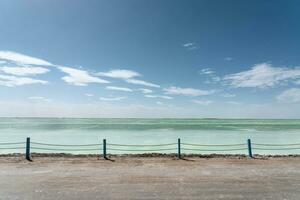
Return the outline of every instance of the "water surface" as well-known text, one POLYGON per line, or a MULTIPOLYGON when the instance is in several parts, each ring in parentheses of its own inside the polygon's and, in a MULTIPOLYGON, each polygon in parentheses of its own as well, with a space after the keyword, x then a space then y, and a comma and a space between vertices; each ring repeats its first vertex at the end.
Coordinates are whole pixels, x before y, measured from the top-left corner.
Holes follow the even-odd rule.
MULTIPOLYGON (((248 119, 79 119, 57 118, 0 118, 0 143, 13 142, 25 142, 26 137, 30 137, 32 142, 36 142, 60 144, 100 144, 105 137, 108 143, 127 144, 153 144, 176 143, 179 137, 183 143, 204 144, 204 145, 217 144, 245 144, 241 146, 226 147, 203 147, 187 146, 182 148, 190 149, 195 148, 209 150, 221 150, 219 151, 205 151, 200 153, 225 153, 220 149, 242 149, 235 151, 226 151, 226 153, 247 153, 246 147, 246 140, 250 137, 253 143, 283 144, 300 143, 300 120, 272 120, 268 119, 264 120, 248 119)), ((299 145, 285 146, 284 148, 294 147, 290 150, 254 150, 254 153, 267 154, 300 154, 299 145)), ((145 147, 144 149, 173 149, 162 152, 171 153, 176 151, 177 145, 157 147, 145 147)), ((100 146, 86 147, 88 148, 99 149, 99 151, 80 151, 75 153, 101 153, 100 146)), ((16 150, 10 149, 8 150, 0 149, 0 153, 20 152, 24 152, 24 148, 16 150)), ((138 147, 122 147, 122 149, 143 149, 138 147)), ((200 151, 188 150, 182 150, 186 153, 195 153, 200 151)), ((37 152, 51 152, 46 150, 36 149, 37 152)), ((280 148, 277 146, 271 147, 267 146, 269 148, 280 148)), ((120 151, 113 151, 116 153, 123 153, 120 151)), ((25 145, 21 144, 17 146, 23 147, 25 145)), ((121 148, 112 146, 109 148, 121 148)), ((129 154, 134 152, 125 152, 129 154)), ((8 147, 2 145, 3 148, 8 147)))

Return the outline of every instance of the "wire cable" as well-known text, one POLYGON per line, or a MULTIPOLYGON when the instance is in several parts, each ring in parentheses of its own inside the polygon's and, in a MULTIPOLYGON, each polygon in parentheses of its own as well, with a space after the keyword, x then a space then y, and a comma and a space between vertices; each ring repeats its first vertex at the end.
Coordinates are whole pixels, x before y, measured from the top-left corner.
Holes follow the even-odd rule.
POLYGON ((154 151, 152 152, 157 151, 164 151, 177 150, 176 148, 162 149, 146 149, 142 150, 138 149, 125 149, 111 148, 107 148, 107 150, 118 151, 129 151, 144 152, 149 152, 154 151))
POLYGON ((25 147, 8 147, 6 148, 0 148, 0 150, 11 150, 16 149, 14 150, 21 149, 25 149, 25 147))
POLYGON ((32 147, 31 148, 31 149, 42 150, 57 151, 97 151, 95 150, 99 151, 104 149, 60 149, 46 148, 32 147))
POLYGON ((14 145, 25 144, 25 142, 17 142, 13 143, 0 143, 0 145, 14 145))
POLYGON ((186 143, 182 143, 180 144, 191 146, 203 146, 210 147, 208 146, 214 147, 219 146, 223 147, 221 146, 242 146, 247 145, 245 143, 235 144, 223 144, 225 145, 219 144, 211 144, 213 145, 206 144, 208 145, 204 144, 198 144, 186 143))
POLYGON ((296 149, 300 150, 300 147, 296 148, 259 148, 255 147, 251 149, 258 150, 298 150, 296 149))
POLYGON ((150 145, 151 144, 146 145, 148 144, 144 145, 139 145, 133 144, 131 145, 121 144, 107 143, 107 145, 116 146, 132 147, 149 147, 153 146, 151 147, 160 146, 166 146, 177 145, 177 143, 172 143, 162 144, 158 144, 154 145, 156 144, 150 145))
POLYGON ((300 146, 300 143, 285 144, 270 144, 256 143, 252 143, 253 145, 264 146, 300 146))
POLYGON ((213 149, 200 149, 186 148, 182 148, 182 150, 198 151, 238 151, 247 150, 247 148, 243 148, 233 149, 219 149, 221 150, 213 149))
POLYGON ((81 144, 83 145, 79 144, 57 144, 43 143, 35 142, 31 142, 31 144, 41 145, 48 146, 61 146, 68 147, 66 146, 72 147, 87 146, 100 146, 104 145, 102 143, 96 144, 81 144))

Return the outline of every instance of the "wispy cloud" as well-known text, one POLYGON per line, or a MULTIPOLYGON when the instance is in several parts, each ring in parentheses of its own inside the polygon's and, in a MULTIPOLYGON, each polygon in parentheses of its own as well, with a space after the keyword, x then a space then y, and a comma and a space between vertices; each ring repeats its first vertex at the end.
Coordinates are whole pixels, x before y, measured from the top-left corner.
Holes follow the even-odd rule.
POLYGON ((143 80, 135 79, 135 77, 139 77, 143 76, 139 73, 131 70, 117 69, 116 70, 112 70, 107 72, 100 72, 95 75, 102 76, 113 78, 117 78, 125 80, 128 83, 139 85, 141 85, 149 87, 154 87, 159 88, 160 86, 156 84, 148 82, 143 80))
POLYGON ((276 97, 279 102, 286 103, 299 103, 300 101, 300 89, 298 88, 291 88, 289 89, 288 89, 284 91, 279 95, 276 97))
POLYGON ((156 104, 159 105, 163 105, 163 102, 157 101, 156 104))
POLYGON ((58 67, 61 71, 68 74, 68 76, 66 76, 62 77, 63 80, 68 83, 77 86, 86 86, 90 83, 100 83, 100 84, 104 83, 108 83, 110 82, 91 75, 90 73, 86 71, 68 67, 58 67))
POLYGON ((32 97, 28 97, 28 99, 36 101, 49 102, 53 101, 52 100, 42 96, 30 96, 32 97))
POLYGON ((133 90, 129 88, 123 87, 109 86, 107 86, 106 89, 111 90, 119 91, 128 92, 133 92, 133 90))
POLYGON ((225 57, 224 60, 227 61, 232 61, 234 59, 231 57, 225 57))
POLYGON ((138 89, 138 90, 145 94, 148 94, 153 93, 153 90, 144 88, 142 88, 138 89))
POLYGON ((95 75, 102 76, 113 78, 128 79, 141 76, 142 75, 137 72, 131 70, 117 69, 116 70, 112 70, 107 72, 100 72, 95 75))
POLYGON ((24 64, 31 65, 37 65, 48 66, 52 66, 52 64, 51 63, 41 59, 29 56, 14 52, 10 51, 0 51, 0 59, 5 60, 12 62, 24 64))
POLYGON ((209 68, 205 68, 201 69, 198 73, 201 75, 203 75, 207 76, 208 79, 204 82, 208 84, 214 83, 217 83, 221 81, 222 79, 218 76, 217 76, 215 71, 213 69, 209 68))
POLYGON ((84 95, 88 97, 93 97, 95 95, 90 93, 85 93, 84 95))
POLYGON ((286 83, 291 80, 300 78, 300 68, 273 67, 271 64, 265 63, 260 63, 262 64, 257 64, 253 66, 250 70, 237 73, 228 75, 224 77, 224 80, 229 82, 229 84, 233 87, 239 88, 246 87, 250 87, 265 88, 272 87, 276 85, 286 83))
POLYGON ((183 44, 183 47, 189 47, 194 45, 194 43, 187 43, 183 44))
POLYGON ((191 42, 187 43, 186 43, 182 45, 185 49, 190 50, 194 50, 198 48, 196 44, 191 42))
POLYGON ((192 100, 193 103, 200 105, 207 106, 213 103, 213 101, 207 100, 192 100))
POLYGON ((0 71, 1 71, 7 74, 10 74, 18 76, 28 76, 42 74, 49 72, 50 70, 46 68, 40 67, 0 67, 0 71))
POLYGON ((220 96, 222 96, 226 98, 232 98, 236 96, 237 95, 229 93, 225 93, 220 96))
POLYGON ((1 75, 0 73, 0 85, 10 87, 20 86, 24 85, 37 84, 47 84, 48 82, 44 80, 35 79, 26 77, 21 77, 6 75, 1 75))
POLYGON ((126 99, 126 97, 100 97, 99 100, 104 101, 120 101, 126 99))
POLYGON ((208 75, 215 74, 215 71, 210 68, 203 68, 205 69, 201 69, 199 72, 200 75, 208 75))
POLYGON ((145 97, 150 98, 156 98, 167 99, 171 100, 169 99, 173 99, 173 97, 162 95, 144 95, 145 97))
POLYGON ((201 96, 213 94, 216 91, 212 90, 202 90, 191 88, 185 88, 177 87, 171 86, 173 87, 165 88, 164 90, 166 94, 180 95, 191 96, 201 96))
POLYGON ((228 101, 225 103, 232 105, 237 105, 235 106, 239 105, 243 105, 242 104, 241 102, 233 101, 228 101))
POLYGON ((48 81, 37 79, 31 78, 27 76, 43 74, 49 72, 50 70, 40 66, 53 66, 51 63, 41 59, 29 56, 14 52, 10 51, 0 51, 0 60, 1 64, 0 71, 0 85, 9 87, 13 87, 26 85, 37 84, 47 84, 48 81))
POLYGON ((158 88, 161 86, 153 83, 152 83, 141 80, 133 79, 126 79, 126 82, 133 84, 146 86, 151 87, 158 88))

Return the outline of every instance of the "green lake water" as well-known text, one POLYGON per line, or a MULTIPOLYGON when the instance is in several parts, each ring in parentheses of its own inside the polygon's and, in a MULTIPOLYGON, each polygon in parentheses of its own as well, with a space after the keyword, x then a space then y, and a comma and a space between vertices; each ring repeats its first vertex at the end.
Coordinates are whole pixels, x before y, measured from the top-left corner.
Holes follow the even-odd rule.
MULTIPOLYGON (((104 138, 108 144, 124 144, 128 145, 133 144, 144 145, 176 143, 179 137, 182 143, 209 145, 216 144, 216 145, 241 144, 240 146, 234 146, 230 147, 222 146, 183 146, 183 153, 238 153, 247 154, 247 149, 246 142, 249 137, 253 143, 265 144, 291 144, 300 143, 300 124, 300 120, 278 120, 234 119, 77 119, 55 118, 0 118, 0 143, 4 143, 25 142, 26 137, 30 137, 32 142, 37 142, 55 144, 100 144, 104 138), (195 148, 199 150, 186 150, 195 148), (238 149, 232 151, 229 149, 238 149)), ((268 148, 274 150, 266 150, 254 149, 252 152, 262 154, 300 154, 300 144, 299 145, 283 146, 256 146, 253 148, 268 148), (281 148, 289 148, 286 150, 277 150, 281 148)), ((109 146, 108 148, 115 149, 134 150, 171 149, 160 151, 166 153, 176 153, 177 144, 174 145, 153 147, 151 146, 143 147, 109 146)), ((0 145, 0 153, 5 153, 24 152, 24 144, 18 144, 19 149, 4 149, 8 147, 16 147, 13 145, 0 145)), ((81 147, 87 149, 96 149, 89 151, 60 151, 58 152, 79 153, 101 153, 102 146, 81 147)), ((40 152, 55 152, 48 150, 42 150, 50 146, 36 145, 39 149, 34 149, 31 151, 40 152)), ((112 153, 143 153, 138 151, 108 150, 112 153)), ((66 147, 60 147, 61 150, 66 147)))

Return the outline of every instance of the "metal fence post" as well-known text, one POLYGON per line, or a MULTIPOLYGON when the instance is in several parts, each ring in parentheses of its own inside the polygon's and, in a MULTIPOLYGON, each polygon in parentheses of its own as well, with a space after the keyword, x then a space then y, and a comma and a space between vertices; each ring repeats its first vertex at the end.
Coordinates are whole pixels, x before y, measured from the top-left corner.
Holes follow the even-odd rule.
POLYGON ((107 155, 106 146, 106 139, 103 139, 103 158, 106 159, 107 159, 107 155))
POLYGON ((26 153, 25 158, 26 156, 26 160, 31 161, 30 154, 30 137, 27 137, 26 142, 26 153))
POLYGON ((252 148, 251 141, 250 139, 247 140, 248 148, 248 154, 250 158, 253 158, 252 152, 252 148))
POLYGON ((179 137, 178 140, 178 158, 181 159, 181 141, 179 137))

